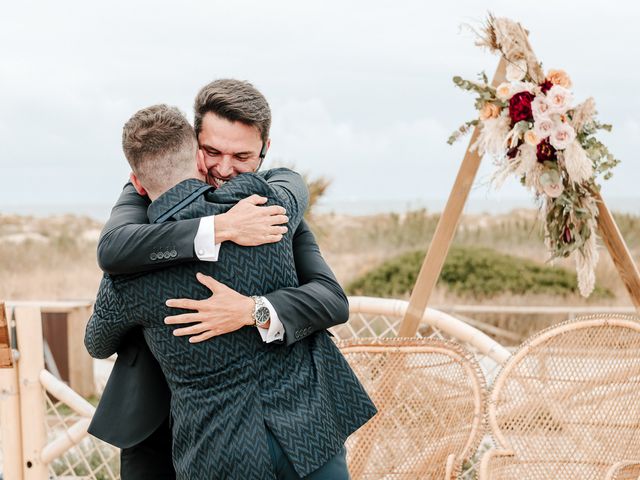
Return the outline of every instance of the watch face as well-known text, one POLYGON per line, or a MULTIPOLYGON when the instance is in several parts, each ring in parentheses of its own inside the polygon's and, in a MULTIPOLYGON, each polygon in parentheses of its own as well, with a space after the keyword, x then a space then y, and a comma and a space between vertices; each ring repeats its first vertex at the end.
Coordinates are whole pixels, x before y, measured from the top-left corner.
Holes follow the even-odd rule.
POLYGON ((255 318, 257 326, 258 325, 262 325, 266 323, 270 318, 269 308, 265 307, 259 307, 255 313, 255 318))

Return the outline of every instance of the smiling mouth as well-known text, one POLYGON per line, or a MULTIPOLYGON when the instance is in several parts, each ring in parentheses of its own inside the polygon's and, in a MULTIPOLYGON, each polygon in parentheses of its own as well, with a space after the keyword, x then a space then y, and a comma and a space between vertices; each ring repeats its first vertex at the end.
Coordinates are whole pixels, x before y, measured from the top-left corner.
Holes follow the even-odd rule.
POLYGON ((215 188, 219 188, 226 184, 228 180, 224 180, 211 175, 209 175, 209 184, 215 187, 215 188))

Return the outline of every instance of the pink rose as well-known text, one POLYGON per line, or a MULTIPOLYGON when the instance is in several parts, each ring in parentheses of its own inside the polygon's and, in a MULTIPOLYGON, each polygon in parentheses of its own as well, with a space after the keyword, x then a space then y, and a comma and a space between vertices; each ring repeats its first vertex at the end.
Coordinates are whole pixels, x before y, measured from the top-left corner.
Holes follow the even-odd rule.
POLYGON ((576 132, 569 124, 565 123, 561 123, 556 125, 556 127, 549 137, 549 141, 554 148, 560 150, 567 148, 573 141, 576 137, 576 132))
POLYGON ((542 95, 538 95, 540 96, 536 96, 531 105, 534 119, 536 120, 548 117, 550 110, 550 106, 547 102, 546 97, 542 95))
POLYGON ((555 113, 564 114, 570 107, 573 100, 573 94, 567 89, 559 85, 555 85, 546 93, 546 100, 549 105, 551 113, 555 113))
POLYGON ((544 118, 537 120, 534 124, 534 131, 538 137, 538 138, 543 139, 549 137, 554 130, 555 126, 554 122, 549 118, 544 118))

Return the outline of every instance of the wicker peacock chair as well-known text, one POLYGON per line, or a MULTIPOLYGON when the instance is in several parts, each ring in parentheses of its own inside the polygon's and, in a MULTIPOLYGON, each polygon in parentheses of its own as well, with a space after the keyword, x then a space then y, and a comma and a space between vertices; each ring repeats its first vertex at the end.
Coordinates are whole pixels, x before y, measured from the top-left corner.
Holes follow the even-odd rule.
POLYGON ((488 452, 482 457, 479 480, 510 480, 637 479, 640 474, 640 324, 635 317, 615 315, 601 315, 565 322, 538 333, 525 342, 508 361, 495 381, 489 402, 489 425, 499 448, 488 452))
POLYGON ((484 434, 485 392, 484 379, 477 361, 465 350, 455 343, 433 338, 388 338, 339 341, 338 345, 379 409, 379 413, 347 441, 349 469, 354 479, 453 479, 460 473, 464 461, 474 453, 484 434))

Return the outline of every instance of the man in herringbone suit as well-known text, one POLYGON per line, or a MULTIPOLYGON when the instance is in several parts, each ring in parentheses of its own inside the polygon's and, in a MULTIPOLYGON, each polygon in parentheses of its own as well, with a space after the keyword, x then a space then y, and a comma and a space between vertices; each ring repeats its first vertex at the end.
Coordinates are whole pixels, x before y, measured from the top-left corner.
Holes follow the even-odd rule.
MULTIPOLYGON (((174 460, 178 478, 187 479, 229 478, 248 479, 276 478, 267 435, 274 435, 298 476, 303 477, 319 469, 342 451, 346 437, 370 418, 376 412, 367 395, 326 332, 319 332, 289 346, 264 343, 255 328, 243 328, 198 344, 191 344, 184 337, 176 338, 162 320, 170 313, 165 299, 176 296, 199 298, 207 294, 206 289, 193 279, 196 272, 203 272, 245 295, 255 295, 298 284, 289 240, 257 247, 243 247, 230 243, 223 244, 224 253, 217 263, 189 263, 143 274, 104 278, 86 334, 86 345, 92 356, 103 357, 113 354, 125 335, 136 326, 144 326, 144 335, 170 386, 174 460)), ((222 213, 247 196, 256 193, 286 207, 293 230, 300 221, 307 203, 307 194, 302 180, 296 173, 283 169, 262 174, 243 174, 213 192, 194 168, 194 178, 186 178, 169 190, 159 188, 149 209, 150 221, 175 220, 222 213)), ((152 107, 150 114, 159 116, 163 125, 177 114, 166 107, 152 107)))

